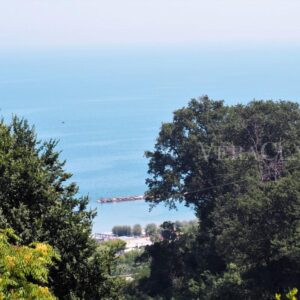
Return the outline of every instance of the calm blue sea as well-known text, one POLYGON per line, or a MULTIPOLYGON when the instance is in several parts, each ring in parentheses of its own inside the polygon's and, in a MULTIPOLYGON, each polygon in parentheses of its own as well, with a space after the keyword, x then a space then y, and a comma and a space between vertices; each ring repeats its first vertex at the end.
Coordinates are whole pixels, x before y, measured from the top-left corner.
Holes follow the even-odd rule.
POLYGON ((0 113, 7 121, 13 113, 26 117, 36 128, 38 135, 41 139, 55 138, 60 140, 59 147, 62 151, 62 158, 67 160, 66 168, 74 174, 73 180, 79 184, 81 193, 90 195, 91 206, 98 209, 98 215, 95 220, 94 232, 110 231, 113 225, 156 222, 160 223, 165 220, 185 220, 194 218, 192 209, 179 205, 178 211, 170 211, 161 204, 150 213, 148 203, 136 202, 106 205, 96 204, 96 198, 103 197, 142 194, 146 188, 144 181, 147 176, 147 161, 144 157, 144 150, 152 150, 162 121, 171 121, 172 111, 185 105, 190 98, 206 94, 213 98, 224 99, 228 103, 247 102, 255 98, 291 99, 298 101, 300 97, 299 73, 300 67, 300 49, 283 49, 267 47, 259 49, 205 49, 198 47, 191 49, 120 49, 64 51, 47 51, 0 53, 0 113))

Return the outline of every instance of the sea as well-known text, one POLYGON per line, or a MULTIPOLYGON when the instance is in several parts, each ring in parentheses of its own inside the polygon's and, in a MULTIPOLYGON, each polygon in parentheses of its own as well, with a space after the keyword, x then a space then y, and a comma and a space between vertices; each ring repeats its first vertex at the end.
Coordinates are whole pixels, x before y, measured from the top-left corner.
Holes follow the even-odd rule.
POLYGON ((114 225, 128 225, 153 223, 160 224, 164 221, 190 220, 195 218, 193 208, 178 202, 177 210, 171 210, 162 203, 149 211, 149 204, 143 201, 128 202, 111 204, 99 204, 96 200, 102 197, 141 195, 148 189, 145 183, 148 167, 144 152, 153 149, 162 123, 171 121, 173 111, 186 105, 191 98, 207 95, 214 99, 224 99, 226 104, 246 103, 254 99, 283 99, 299 101, 300 97, 299 73, 300 69, 300 48, 271 46, 247 47, 207 47, 199 45, 192 47, 119 47, 92 49, 57 49, 0 51, 0 114, 7 123, 14 114, 27 119, 35 127, 39 140, 59 139, 57 150, 61 151, 61 159, 66 160, 66 170, 73 173, 72 180, 80 186, 79 195, 88 195, 90 200, 89 208, 97 209, 97 215, 94 221, 93 232, 110 232, 114 225))

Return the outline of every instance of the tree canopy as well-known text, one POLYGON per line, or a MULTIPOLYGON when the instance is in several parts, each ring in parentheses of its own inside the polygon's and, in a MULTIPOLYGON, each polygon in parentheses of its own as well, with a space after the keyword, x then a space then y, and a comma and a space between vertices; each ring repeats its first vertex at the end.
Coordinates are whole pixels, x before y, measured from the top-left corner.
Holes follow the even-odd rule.
POLYGON ((239 104, 232 106, 225 105, 223 101, 214 101, 205 96, 198 99, 192 99, 188 106, 174 112, 173 121, 162 125, 154 150, 146 152, 149 162, 149 171, 147 199, 152 205, 163 202, 173 209, 178 201, 194 208, 199 221, 199 226, 194 239, 186 239, 186 234, 179 235, 174 234, 162 243, 149 246, 146 251, 151 259, 152 263, 150 278, 141 282, 142 289, 152 296, 162 296, 168 299, 225 299, 273 299, 275 292, 285 293, 300 283, 300 187, 299 183, 300 169, 299 145, 300 139, 300 110, 298 104, 287 101, 253 101, 246 105, 239 104), (163 277, 169 283, 160 285, 163 277))
POLYGON ((135 224, 132 229, 132 234, 135 236, 141 236, 142 234, 142 228, 140 224, 135 224))
POLYGON ((61 259, 50 269, 49 284, 55 295, 60 299, 118 299, 119 283, 110 279, 110 261, 108 256, 99 251, 96 243, 91 237, 92 221, 96 211, 87 210, 88 197, 77 197, 78 189, 77 184, 70 182, 71 174, 64 170, 64 161, 60 161, 59 157, 60 153, 55 150, 57 142, 52 140, 43 142, 37 140, 34 128, 30 127, 27 121, 14 117, 11 124, 7 125, 2 121, 0 126, 0 228, 13 228, 15 232, 20 238, 20 244, 28 245, 36 241, 48 243, 59 252, 61 259))
MULTIPOLYGON (((96 212, 87 209, 88 197, 78 197, 78 186, 70 181, 72 175, 64 170, 64 162, 59 159, 60 153, 55 150, 57 142, 52 140, 44 142, 38 141, 34 130, 28 123, 15 117, 9 125, 0 121, 0 228, 5 230, 0 232, 0 298, 19 297, 38 299, 124 299, 199 299, 204 300, 225 299, 273 299, 282 295, 292 299, 296 295, 300 280, 300 109, 298 104, 287 101, 253 101, 246 105, 225 105, 223 101, 214 101, 205 96, 198 99, 192 99, 188 106, 175 111, 172 122, 163 124, 153 151, 146 152, 149 162, 147 201, 152 205, 162 202, 174 209, 179 201, 194 208, 197 220, 193 222, 165 222, 158 228, 154 223, 145 228, 146 235, 150 236, 154 244, 146 247, 145 251, 133 262, 139 253, 123 258, 130 266, 117 267, 117 258, 124 248, 124 242, 117 240, 98 245, 91 237, 92 222, 96 212), (124 280, 116 274, 122 274, 122 268, 134 273, 134 265, 137 264, 136 280, 128 284, 123 296, 124 280), (12 241, 13 236, 9 228, 13 229, 18 238, 17 242, 12 241)), ((140 226, 115 226, 114 233, 118 235, 140 234, 140 226)))

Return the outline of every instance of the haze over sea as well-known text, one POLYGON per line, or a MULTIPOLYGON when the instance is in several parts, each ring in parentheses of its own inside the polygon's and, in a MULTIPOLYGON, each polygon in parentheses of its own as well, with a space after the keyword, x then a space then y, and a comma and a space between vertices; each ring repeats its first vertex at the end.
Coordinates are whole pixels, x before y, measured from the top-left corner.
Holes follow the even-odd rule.
POLYGON ((7 122, 13 113, 25 117, 35 126, 40 139, 56 138, 60 140, 58 148, 62 150, 62 158, 67 160, 66 169, 74 174, 73 179, 80 186, 80 194, 90 196, 90 206, 98 209, 98 214, 94 222, 94 232, 110 231, 113 225, 139 223, 143 225, 151 222, 160 223, 166 220, 186 220, 194 218, 192 209, 179 204, 178 211, 170 211, 162 205, 155 208, 149 214, 149 205, 142 201, 102 205, 96 203, 96 198, 103 197, 122 196, 143 194, 146 189, 145 182, 147 175, 147 161, 144 157, 144 150, 152 150, 162 121, 171 121, 173 111, 187 104, 190 98, 206 94, 215 99, 224 99, 226 103, 248 102, 253 99, 287 99, 299 101, 300 91, 299 79, 300 61, 300 50, 265 46, 255 50, 249 49, 205 49, 198 47, 187 49, 159 48, 137 49, 133 50, 116 48, 96 51, 28 51, 22 54, 2 52, 0 56, 0 102, 1 114, 7 122))

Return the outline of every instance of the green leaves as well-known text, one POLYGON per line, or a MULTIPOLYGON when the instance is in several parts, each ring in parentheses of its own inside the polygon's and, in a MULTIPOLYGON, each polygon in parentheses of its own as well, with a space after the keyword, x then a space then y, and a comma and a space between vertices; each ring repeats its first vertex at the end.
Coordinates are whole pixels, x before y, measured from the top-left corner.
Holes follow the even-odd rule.
MULTIPOLYGON (((189 299, 251 299, 272 298, 276 290, 284 291, 300 282, 300 185, 299 181, 300 171, 299 143, 300 139, 300 110, 298 104, 286 101, 253 101, 246 105, 227 106, 221 101, 213 101, 206 96, 191 100, 187 107, 177 110, 174 114, 172 122, 163 124, 153 152, 145 153, 149 159, 149 171, 147 199, 152 205, 163 201, 171 208, 176 207, 176 201, 183 201, 194 208, 200 225, 193 248, 188 248, 189 244, 182 234, 178 240, 187 242, 185 250, 191 259, 179 267, 186 276, 179 274, 173 267, 177 262, 182 246, 176 239, 153 246, 148 252, 152 259, 152 271, 158 271, 153 261, 157 261, 166 269, 158 273, 173 280, 190 284, 193 293, 189 295, 189 289, 182 287, 172 292, 163 290, 159 292, 168 297, 178 299, 186 292, 189 299), (165 258, 165 262, 160 261, 155 250, 159 247, 165 258)), ((154 279, 154 273, 150 279, 154 279)))
MULTIPOLYGON (((48 243, 59 252, 61 259, 51 267, 49 277, 49 284, 58 298, 63 299, 118 299, 117 295, 120 288, 118 282, 114 283, 109 277, 108 268, 104 268, 103 264, 109 266, 115 262, 113 257, 97 251, 97 245, 91 238, 91 228, 93 218, 96 212, 87 210, 88 197, 77 197, 78 188, 76 184, 68 181, 72 175, 64 170, 65 162, 59 160, 59 153, 55 149, 57 141, 51 140, 44 143, 37 141, 34 129, 29 126, 27 121, 14 117, 10 125, 0 124, 0 224, 2 228, 12 227, 20 237, 22 244, 27 246, 36 241, 48 243)), ((37 276, 44 276, 40 272, 37 276)))

